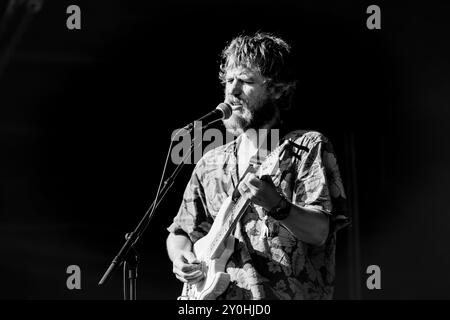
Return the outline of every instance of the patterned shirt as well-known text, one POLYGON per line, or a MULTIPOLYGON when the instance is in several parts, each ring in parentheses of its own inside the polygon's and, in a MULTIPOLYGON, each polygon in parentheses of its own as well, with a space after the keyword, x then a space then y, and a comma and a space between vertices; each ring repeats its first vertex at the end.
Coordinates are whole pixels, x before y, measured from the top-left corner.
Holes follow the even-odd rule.
MULTIPOLYGON (((298 206, 319 210, 330 217, 330 231, 326 241, 321 247, 306 243, 297 238, 280 222, 269 217, 264 220, 260 218, 263 208, 251 204, 238 223, 233 235, 237 238, 235 250, 227 264, 226 271, 231 277, 231 282, 228 288, 219 298, 228 299, 331 299, 333 295, 334 282, 336 231, 349 223, 345 215, 345 194, 334 152, 331 144, 326 137, 316 131, 292 131, 283 139, 290 139, 302 148, 291 148, 279 156, 277 169, 272 173, 271 177, 276 187, 289 201, 298 206)), ((197 164, 185 191, 179 211, 168 231, 187 235, 193 243, 206 235, 224 200, 230 196, 238 183, 237 160, 236 152, 241 136, 234 141, 207 152, 197 164)))

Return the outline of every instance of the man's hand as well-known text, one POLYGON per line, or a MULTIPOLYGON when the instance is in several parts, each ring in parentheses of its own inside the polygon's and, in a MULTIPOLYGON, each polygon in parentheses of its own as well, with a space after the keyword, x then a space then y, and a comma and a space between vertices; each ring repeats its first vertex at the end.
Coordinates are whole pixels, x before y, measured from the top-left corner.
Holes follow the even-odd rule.
POLYGON ((280 201, 281 197, 273 183, 270 176, 264 176, 258 179, 254 173, 249 173, 244 177, 243 181, 239 185, 238 189, 242 195, 246 195, 249 199, 253 203, 262 207, 267 211, 269 211, 277 205, 280 201))
POLYGON ((199 260, 198 261, 193 252, 186 250, 180 250, 173 254, 173 273, 175 274, 176 278, 185 283, 193 284, 203 279, 204 275, 201 269, 201 264, 199 260))

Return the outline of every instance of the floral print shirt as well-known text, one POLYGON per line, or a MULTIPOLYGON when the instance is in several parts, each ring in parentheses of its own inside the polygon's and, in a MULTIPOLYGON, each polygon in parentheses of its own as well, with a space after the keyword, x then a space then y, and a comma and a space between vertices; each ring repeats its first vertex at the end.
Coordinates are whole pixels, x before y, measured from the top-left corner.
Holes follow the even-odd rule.
MULTIPOLYGON (((278 158, 278 167, 271 176, 277 189, 295 205, 318 210, 330 216, 330 231, 326 242, 319 247, 304 242, 297 238, 279 222, 269 217, 264 220, 260 219, 262 207, 251 204, 238 223, 233 235, 237 238, 234 252, 226 265, 226 271, 231 277, 231 282, 228 288, 219 298, 228 299, 332 299, 335 270, 336 231, 349 223, 345 208, 346 198, 335 155, 331 144, 325 136, 315 131, 299 131, 290 132, 284 139, 290 139, 302 148, 291 148, 278 158)), ((193 243, 206 235, 224 200, 231 195, 238 182, 236 163, 236 151, 240 138, 206 153, 197 164, 185 191, 179 211, 167 231, 186 234, 193 243)))

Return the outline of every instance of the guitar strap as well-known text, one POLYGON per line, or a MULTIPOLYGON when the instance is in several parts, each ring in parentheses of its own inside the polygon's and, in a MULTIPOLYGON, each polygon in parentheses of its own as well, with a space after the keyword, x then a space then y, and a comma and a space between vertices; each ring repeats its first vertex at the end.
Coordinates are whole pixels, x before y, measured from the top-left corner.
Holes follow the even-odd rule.
POLYGON ((258 168, 261 163, 259 163, 258 164, 256 155, 255 155, 251 157, 249 164, 246 170, 243 174, 242 177, 239 177, 238 172, 239 168, 238 170, 237 160, 236 163, 236 171, 239 179, 237 184, 234 187, 233 194, 232 192, 232 197, 233 201, 238 199, 240 197, 240 193, 238 189, 238 187, 241 182, 246 176, 247 174, 256 172, 258 168))

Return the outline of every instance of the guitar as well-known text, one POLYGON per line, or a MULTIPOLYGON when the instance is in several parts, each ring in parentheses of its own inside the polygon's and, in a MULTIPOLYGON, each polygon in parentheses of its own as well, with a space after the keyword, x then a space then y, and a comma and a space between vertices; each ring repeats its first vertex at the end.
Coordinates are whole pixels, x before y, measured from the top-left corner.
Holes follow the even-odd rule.
MULTIPOLYGON (((226 290, 230 282, 230 275, 224 271, 228 261, 234 250, 235 238, 231 234, 240 219, 250 205, 250 201, 246 195, 242 196, 238 190, 238 185, 231 194, 223 203, 207 235, 195 242, 193 247, 193 251, 197 258, 201 263, 201 270, 205 276, 200 282, 193 284, 184 284, 182 294, 177 300, 214 300, 226 290)), ((290 140, 286 140, 269 154, 260 165, 256 168, 257 163, 251 162, 244 175, 243 179, 248 172, 254 172, 260 179, 263 173, 273 175, 278 168, 279 158, 289 144, 295 144, 290 140)))

